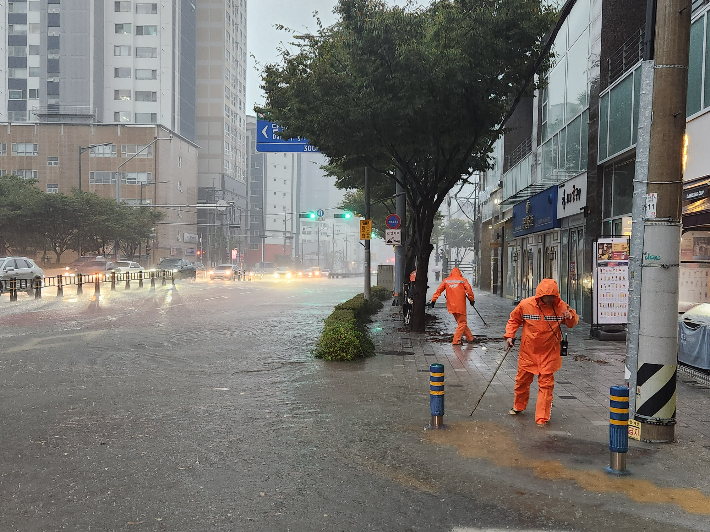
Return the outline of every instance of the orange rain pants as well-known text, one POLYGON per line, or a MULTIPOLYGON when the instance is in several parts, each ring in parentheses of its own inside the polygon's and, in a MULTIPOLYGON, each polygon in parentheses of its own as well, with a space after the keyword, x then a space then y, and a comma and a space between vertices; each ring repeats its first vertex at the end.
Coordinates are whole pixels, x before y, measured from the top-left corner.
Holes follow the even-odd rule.
MULTIPOLYGON (((535 415, 535 419, 537 423, 547 423, 550 418, 554 384, 554 373, 538 374, 538 392, 535 415)), ((514 409, 520 411, 526 410, 530 393, 530 386, 534 378, 535 374, 519 368, 515 378, 514 399, 514 409)))
POLYGON ((465 312, 463 313, 452 313, 457 323, 457 327, 454 334, 453 340, 453 344, 457 344, 461 342, 462 336, 465 336, 466 340, 470 342, 473 341, 474 337, 470 329, 467 324, 467 316, 465 312))

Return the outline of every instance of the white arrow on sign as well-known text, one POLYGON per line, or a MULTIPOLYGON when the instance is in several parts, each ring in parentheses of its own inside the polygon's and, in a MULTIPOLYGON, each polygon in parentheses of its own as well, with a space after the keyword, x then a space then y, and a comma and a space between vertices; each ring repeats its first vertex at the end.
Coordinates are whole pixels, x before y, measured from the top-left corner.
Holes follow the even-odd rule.
POLYGON ((269 138, 267 134, 268 126, 268 125, 263 128, 262 133, 264 136, 264 137, 268 139, 269 138))

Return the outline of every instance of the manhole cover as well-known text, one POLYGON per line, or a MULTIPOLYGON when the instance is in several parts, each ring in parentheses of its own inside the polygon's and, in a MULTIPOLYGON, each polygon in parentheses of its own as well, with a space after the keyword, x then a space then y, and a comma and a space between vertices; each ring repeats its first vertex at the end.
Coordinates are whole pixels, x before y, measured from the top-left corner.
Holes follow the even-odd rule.
POLYGON ((416 353, 409 351, 387 351, 383 353, 384 355, 399 356, 412 356, 416 353))

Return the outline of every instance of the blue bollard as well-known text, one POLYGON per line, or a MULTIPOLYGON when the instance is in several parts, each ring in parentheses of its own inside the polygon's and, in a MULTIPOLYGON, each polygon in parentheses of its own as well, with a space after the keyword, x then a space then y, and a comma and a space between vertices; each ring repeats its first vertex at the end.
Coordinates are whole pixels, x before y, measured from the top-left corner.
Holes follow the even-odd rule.
POLYGON ((627 475, 631 473, 626 468, 626 455, 628 451, 628 432, 629 410, 629 388, 622 386, 611 386, 610 391, 610 421, 609 434, 610 466, 605 469, 608 473, 616 475, 627 475))
POLYGON ((444 428, 443 418, 444 416, 444 365, 436 363, 430 365, 430 399, 431 423, 427 428, 435 429, 444 428))

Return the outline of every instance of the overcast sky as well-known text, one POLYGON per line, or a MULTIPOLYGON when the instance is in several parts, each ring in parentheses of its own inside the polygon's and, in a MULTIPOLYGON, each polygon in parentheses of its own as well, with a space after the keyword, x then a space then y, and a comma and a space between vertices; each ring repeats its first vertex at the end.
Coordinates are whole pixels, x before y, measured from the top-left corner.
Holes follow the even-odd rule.
MULTIPOLYGON (((335 16, 332 11, 338 0, 247 0, 247 42, 248 60, 246 100, 247 114, 253 115, 254 104, 264 104, 263 94, 260 88, 259 66, 279 61, 278 49, 281 43, 289 42, 289 34, 278 30, 273 26, 280 24, 299 32, 316 31, 318 27, 312 13, 317 12, 324 26, 330 26, 336 21, 335 16)), ((387 0, 390 5, 404 5, 407 0, 387 0)), ((426 3, 422 0, 418 3, 426 3)))

